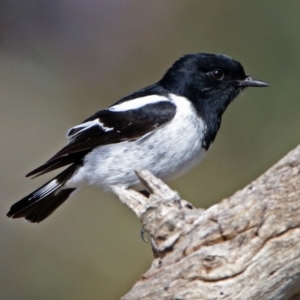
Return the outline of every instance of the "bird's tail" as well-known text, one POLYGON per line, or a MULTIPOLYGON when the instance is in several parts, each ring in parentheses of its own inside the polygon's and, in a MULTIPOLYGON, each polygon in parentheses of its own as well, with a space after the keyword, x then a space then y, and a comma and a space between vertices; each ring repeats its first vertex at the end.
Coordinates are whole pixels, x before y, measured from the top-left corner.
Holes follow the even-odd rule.
POLYGON ((38 189, 22 199, 11 206, 10 210, 7 214, 8 217, 13 218, 21 218, 23 217, 27 220, 34 223, 38 223, 42 221, 46 218, 51 214, 63 203, 67 200, 72 193, 75 192, 76 188, 70 188, 64 189, 62 188, 65 182, 75 173, 78 168, 78 165, 73 164, 61 173, 38 189))

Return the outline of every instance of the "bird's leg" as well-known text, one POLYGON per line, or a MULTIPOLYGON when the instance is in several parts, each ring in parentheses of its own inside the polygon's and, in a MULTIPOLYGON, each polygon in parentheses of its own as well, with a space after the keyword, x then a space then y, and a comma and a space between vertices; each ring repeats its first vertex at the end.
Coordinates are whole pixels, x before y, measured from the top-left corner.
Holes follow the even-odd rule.
MULTIPOLYGON (((145 233, 147 233, 146 229, 143 226, 140 233, 142 240, 146 243, 150 242, 149 241, 149 235, 147 239, 145 237, 145 233)), ((142 194, 147 198, 151 197, 150 196, 150 193, 146 190, 140 190, 142 191, 138 191, 142 194)))

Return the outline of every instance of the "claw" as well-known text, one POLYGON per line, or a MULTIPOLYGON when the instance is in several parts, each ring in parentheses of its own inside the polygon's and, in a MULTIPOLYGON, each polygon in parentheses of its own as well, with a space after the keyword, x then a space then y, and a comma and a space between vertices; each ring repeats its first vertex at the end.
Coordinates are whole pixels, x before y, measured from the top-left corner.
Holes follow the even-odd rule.
POLYGON ((150 242, 149 241, 149 234, 147 239, 146 239, 144 235, 145 235, 146 232, 148 235, 148 233, 144 227, 143 226, 140 233, 142 240, 146 243, 150 242))

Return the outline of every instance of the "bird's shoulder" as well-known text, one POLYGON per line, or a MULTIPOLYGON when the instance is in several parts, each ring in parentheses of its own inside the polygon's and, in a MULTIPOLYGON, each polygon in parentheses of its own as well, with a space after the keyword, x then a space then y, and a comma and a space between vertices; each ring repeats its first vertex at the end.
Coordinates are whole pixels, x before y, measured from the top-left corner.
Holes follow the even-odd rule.
POLYGON ((170 92, 161 85, 162 84, 156 83, 152 85, 151 85, 137 91, 126 96, 122 98, 112 105, 110 106, 112 107, 119 104, 133 100, 150 96, 158 96, 162 98, 168 98, 170 92))

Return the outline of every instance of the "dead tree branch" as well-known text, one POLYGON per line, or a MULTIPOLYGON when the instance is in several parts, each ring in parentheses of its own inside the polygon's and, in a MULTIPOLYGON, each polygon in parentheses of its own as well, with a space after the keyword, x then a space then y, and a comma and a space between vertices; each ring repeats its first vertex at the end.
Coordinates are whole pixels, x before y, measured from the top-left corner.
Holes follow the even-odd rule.
POLYGON ((122 299, 126 300, 155 299, 231 299, 245 299, 264 300, 287 299, 292 300, 300 299, 300 145, 264 174, 240 191, 206 210, 194 208, 190 203, 180 199, 179 195, 146 170, 137 172, 141 180, 151 194, 148 198, 133 190, 117 187, 113 191, 122 202, 135 212, 149 235, 155 257, 151 267, 122 299))

